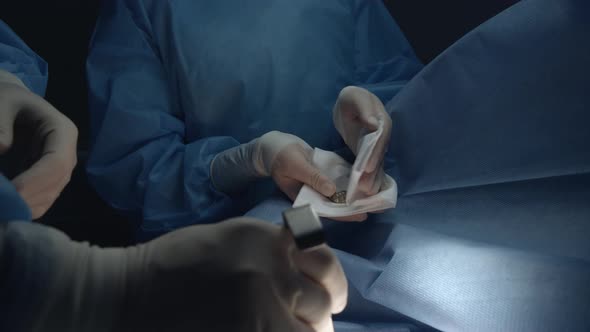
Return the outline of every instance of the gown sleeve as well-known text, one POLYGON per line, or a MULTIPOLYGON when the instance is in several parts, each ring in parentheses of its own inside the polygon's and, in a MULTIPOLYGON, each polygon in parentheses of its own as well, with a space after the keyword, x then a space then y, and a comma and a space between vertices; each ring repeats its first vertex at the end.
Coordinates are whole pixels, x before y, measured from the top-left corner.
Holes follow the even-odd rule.
POLYGON ((218 153, 238 145, 238 141, 231 137, 208 137, 187 143, 183 115, 170 94, 172 84, 168 82, 166 71, 150 32, 150 22, 139 2, 121 1, 107 1, 104 6, 91 42, 87 70, 91 119, 91 132, 92 148, 87 168, 90 181, 101 197, 118 210, 140 221, 139 236, 148 238, 189 224, 215 222, 233 214, 232 198, 214 189, 210 176, 210 163, 218 153))

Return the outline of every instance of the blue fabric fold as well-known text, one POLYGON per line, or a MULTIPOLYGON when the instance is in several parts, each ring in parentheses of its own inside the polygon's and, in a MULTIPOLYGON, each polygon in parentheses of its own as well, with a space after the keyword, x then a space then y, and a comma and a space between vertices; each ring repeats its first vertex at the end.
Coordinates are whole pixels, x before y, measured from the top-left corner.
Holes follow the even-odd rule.
MULTIPOLYGON (((590 331, 590 224, 590 100, 587 95, 590 84, 590 3, 580 0, 530 0, 520 2, 477 28, 449 48, 413 78, 386 106, 393 119, 392 141, 386 159, 386 169, 399 183, 399 197, 396 209, 371 217, 364 224, 324 221, 328 243, 336 250, 348 277, 353 296, 346 311, 336 318, 337 331, 349 331, 356 324, 365 324, 364 331, 394 330, 412 323, 412 319, 438 329, 452 331, 590 331), (390 324, 372 328, 370 323, 390 324)), ((280 211, 289 206, 289 202, 279 202, 278 198, 262 204, 248 214, 280 224, 280 211)))

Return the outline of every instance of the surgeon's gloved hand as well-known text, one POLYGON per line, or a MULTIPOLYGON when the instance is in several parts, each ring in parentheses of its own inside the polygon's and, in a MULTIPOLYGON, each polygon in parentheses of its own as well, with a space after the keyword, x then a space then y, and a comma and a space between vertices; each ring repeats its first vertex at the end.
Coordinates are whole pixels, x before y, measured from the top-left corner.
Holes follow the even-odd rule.
POLYGON ((0 223, 0 266, 4 278, 0 278, 0 304, 8 305, 0 314, 0 330, 17 332, 70 331, 118 331, 231 332, 333 332, 331 314, 343 311, 347 301, 347 282, 337 258, 328 247, 323 246, 304 252, 299 251, 287 229, 244 217, 216 224, 192 226, 169 233, 148 243, 128 248, 100 248, 73 241, 60 231, 39 224, 20 222, 0 223))
POLYGON ((312 164, 313 149, 304 141, 297 136, 277 131, 272 131, 254 140, 219 154, 212 163, 211 174, 214 185, 219 190, 227 193, 231 193, 242 190, 252 179, 271 176, 277 185, 291 200, 295 199, 303 184, 306 184, 328 197, 334 194, 336 190, 335 184, 312 164))
POLYGON ((295 200, 296 197, 303 184, 307 184, 323 195, 328 197, 334 194, 336 190, 335 184, 318 169, 312 162, 313 149, 304 141, 296 136, 276 131, 272 131, 260 137, 256 143, 254 155, 254 164, 259 175, 266 176, 271 176, 277 185, 291 200, 295 200))
POLYGON ((377 131, 382 125, 383 132, 376 144, 374 149, 369 159, 364 173, 359 180, 359 190, 368 195, 373 195, 379 192, 384 178, 383 163, 384 157, 390 141, 391 134, 392 122, 390 117, 379 98, 367 90, 358 87, 350 86, 342 89, 337 100, 333 110, 333 119, 335 127, 347 145, 356 156, 359 152, 359 145, 363 136, 371 132, 377 131))
POLYGON ((18 78, 9 73, 0 71, 0 154, 4 154, 12 147, 16 137, 24 138, 30 142, 25 151, 14 151, 22 158, 27 159, 27 169, 11 180, 19 193, 31 209, 33 218, 39 218, 46 212, 57 198, 68 182, 77 161, 76 148, 78 132, 74 124, 67 118, 41 97, 29 91, 18 78))
POLYGON ((175 231, 138 248, 129 257, 134 261, 133 274, 129 280, 130 292, 128 296, 131 302, 127 307, 131 310, 127 315, 131 329, 145 331, 226 331, 261 332, 265 331, 298 332, 304 331, 333 332, 331 314, 344 310, 347 299, 347 283, 338 260, 328 247, 324 246, 308 252, 302 252, 297 249, 289 232, 274 225, 245 218, 240 218, 213 225, 195 226, 175 231))

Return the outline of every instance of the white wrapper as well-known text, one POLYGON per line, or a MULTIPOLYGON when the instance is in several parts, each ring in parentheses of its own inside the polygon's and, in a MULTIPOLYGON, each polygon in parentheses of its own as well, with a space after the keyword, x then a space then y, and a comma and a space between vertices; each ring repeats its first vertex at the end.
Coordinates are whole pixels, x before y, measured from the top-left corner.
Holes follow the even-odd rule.
MULTIPOLYGON (((387 209, 395 207, 397 199, 397 184, 390 176, 386 175, 381 190, 378 194, 368 197, 360 197, 356 194, 351 196, 357 198, 346 204, 340 204, 334 203, 329 199, 308 186, 303 186, 296 199, 293 205, 295 207, 310 204, 319 216, 326 217, 341 217, 387 209)), ((338 191, 347 190, 347 202, 352 188, 355 193, 359 177, 353 166, 347 162, 338 155, 332 152, 326 151, 317 148, 314 149, 313 162, 324 174, 334 181, 338 191), (351 181, 351 174, 356 178, 351 181)), ((364 159, 358 164, 360 165, 357 169, 362 171, 366 165, 366 159, 364 159)), ((374 148, 374 142, 371 146, 367 145, 364 149, 374 148)), ((374 139, 369 137, 363 141, 370 142, 374 139)), ((357 159, 356 166, 360 157, 364 153, 359 153, 357 159)), ((366 137, 377 133, 377 132, 364 136, 366 137)), ((368 159, 370 152, 366 154, 368 159)))

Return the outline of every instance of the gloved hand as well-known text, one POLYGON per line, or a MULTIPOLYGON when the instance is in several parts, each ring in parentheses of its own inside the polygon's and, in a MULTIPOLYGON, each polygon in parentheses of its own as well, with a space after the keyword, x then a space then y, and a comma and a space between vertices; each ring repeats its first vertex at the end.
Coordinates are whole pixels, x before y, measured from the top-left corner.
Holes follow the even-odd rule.
MULTIPOLYGON (((313 149, 304 141, 297 136, 277 131, 272 131, 250 142, 223 152, 216 156, 211 165, 211 176, 213 184, 218 190, 230 194, 241 191, 256 178, 271 176, 279 188, 294 202, 302 186, 306 184, 326 197, 332 196, 336 191, 336 185, 316 167, 312 164, 313 149)), ((341 221, 362 221, 367 218, 367 214, 361 214, 333 219, 341 221)))
POLYGON ((335 184, 318 170, 312 163, 313 149, 304 141, 298 137, 293 135, 276 131, 272 131, 257 139, 221 153, 212 161, 211 174, 214 185, 218 190, 228 193, 242 190, 254 178, 271 176, 280 189, 293 201, 296 197, 303 184, 307 184, 322 194, 328 197, 334 194, 336 190, 335 184))
POLYGON ((193 227, 178 231, 162 237, 141 248, 132 256, 140 259, 135 271, 138 282, 134 284, 131 297, 139 303, 128 307, 135 308, 130 316, 130 326, 137 327, 137 321, 146 321, 140 331, 194 331, 195 327, 203 331, 311 331, 324 332, 333 331, 331 313, 338 313, 344 309, 347 297, 347 283, 341 267, 333 253, 325 246, 310 252, 302 252, 297 249, 291 236, 287 231, 276 226, 246 218, 242 218, 214 225, 193 227), (158 317, 155 321, 147 322, 145 317, 158 317))
POLYGON ((14 222, 0 226, 0 257, 13 264, 0 264, 6 277, 0 281, 19 280, 8 287, 0 283, 0 304, 7 300, 15 315, 0 311, 0 327, 12 331, 85 331, 172 331, 299 332, 333 332, 331 314, 342 311, 347 302, 347 283, 338 260, 328 247, 324 246, 311 251, 302 252, 297 249, 290 234, 279 227, 250 219, 241 218, 216 224, 193 226, 175 231, 145 244, 125 249, 113 248, 103 249, 72 241, 59 231, 37 224, 14 222))
POLYGON ((343 88, 340 93, 333 110, 333 120, 335 127, 347 145, 355 155, 357 155, 360 140, 366 133, 377 131, 381 124, 383 127, 383 133, 377 142, 372 154, 369 158, 365 172, 361 177, 359 181, 359 190, 368 195, 373 195, 379 192, 384 178, 383 163, 384 157, 389 144, 391 134, 392 122, 381 101, 373 94, 367 90, 358 87, 351 86, 343 88))
POLYGON ((68 182, 77 160, 76 155, 77 129, 73 123, 42 98, 29 91, 18 78, 7 72, 0 72, 0 154, 7 152, 13 144, 14 136, 27 137, 32 139, 31 151, 17 151, 21 155, 26 155, 33 165, 28 169, 11 180, 17 190, 30 208, 34 218, 39 218, 45 213, 57 198, 68 182))

